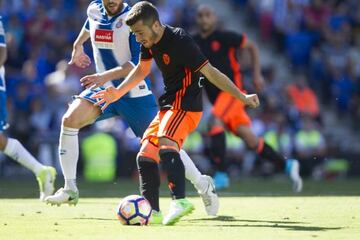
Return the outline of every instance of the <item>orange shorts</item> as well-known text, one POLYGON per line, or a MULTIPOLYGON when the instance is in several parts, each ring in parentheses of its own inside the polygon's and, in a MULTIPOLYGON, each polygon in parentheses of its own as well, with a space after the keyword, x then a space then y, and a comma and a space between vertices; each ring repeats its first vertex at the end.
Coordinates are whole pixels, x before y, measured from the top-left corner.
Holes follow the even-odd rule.
POLYGON ((158 141, 160 137, 165 137, 174 141, 177 143, 180 149, 189 134, 196 129, 201 119, 202 112, 192 112, 180 110, 167 110, 159 111, 158 113, 149 126, 145 132, 141 141, 142 142, 147 139, 154 145, 158 146, 158 141))
POLYGON ((225 92, 221 92, 217 98, 212 110, 212 113, 221 120, 225 124, 228 129, 234 133, 236 133, 239 126, 251 126, 251 120, 246 112, 244 103, 230 95, 230 94, 225 92))

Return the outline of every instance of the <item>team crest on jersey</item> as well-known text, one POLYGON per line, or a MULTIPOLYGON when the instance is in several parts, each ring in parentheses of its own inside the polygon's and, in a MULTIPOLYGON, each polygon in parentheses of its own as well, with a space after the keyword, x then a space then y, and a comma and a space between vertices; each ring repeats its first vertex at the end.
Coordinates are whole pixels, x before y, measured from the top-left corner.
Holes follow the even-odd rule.
POLYGON ((100 29, 96 29, 95 32, 95 43, 98 48, 107 49, 113 49, 114 47, 113 30, 100 29))
POLYGON ((118 22, 117 22, 115 26, 117 27, 115 28, 121 28, 123 25, 123 19, 120 18, 118 22))
POLYGON ((168 54, 164 53, 162 57, 163 59, 164 64, 167 65, 170 63, 170 56, 168 54))
POLYGON ((211 47, 214 52, 216 52, 220 50, 221 44, 220 45, 219 41, 215 40, 211 42, 211 47))

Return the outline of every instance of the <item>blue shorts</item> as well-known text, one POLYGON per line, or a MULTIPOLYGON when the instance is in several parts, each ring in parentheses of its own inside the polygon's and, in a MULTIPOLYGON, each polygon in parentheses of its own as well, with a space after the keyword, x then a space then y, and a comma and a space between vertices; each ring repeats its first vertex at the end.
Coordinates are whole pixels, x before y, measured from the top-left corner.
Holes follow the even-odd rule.
MULTIPOLYGON (((124 97, 115 102, 110 104, 102 113, 97 119, 96 121, 98 121, 114 117, 119 116, 125 120, 133 131, 137 137, 142 137, 144 132, 148 127, 151 122, 155 117, 158 111, 157 103, 154 95, 151 94, 143 97, 131 98, 124 97)), ((90 97, 104 88, 98 88, 93 90, 86 89, 79 95, 76 97, 95 103, 99 100, 93 99, 90 97)))
POLYGON ((7 106, 6 92, 2 91, 0 91, 0 132, 2 132, 6 130, 9 126, 8 122, 7 121, 7 106))

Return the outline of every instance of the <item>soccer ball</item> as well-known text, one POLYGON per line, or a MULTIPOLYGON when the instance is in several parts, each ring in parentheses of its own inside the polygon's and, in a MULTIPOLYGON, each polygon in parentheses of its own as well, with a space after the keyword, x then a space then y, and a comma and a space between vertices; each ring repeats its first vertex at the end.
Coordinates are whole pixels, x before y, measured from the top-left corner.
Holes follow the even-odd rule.
POLYGON ((138 195, 132 195, 125 197, 120 203, 117 210, 117 216, 120 221, 123 225, 147 225, 149 221, 152 211, 152 209, 149 202, 143 197, 138 195))

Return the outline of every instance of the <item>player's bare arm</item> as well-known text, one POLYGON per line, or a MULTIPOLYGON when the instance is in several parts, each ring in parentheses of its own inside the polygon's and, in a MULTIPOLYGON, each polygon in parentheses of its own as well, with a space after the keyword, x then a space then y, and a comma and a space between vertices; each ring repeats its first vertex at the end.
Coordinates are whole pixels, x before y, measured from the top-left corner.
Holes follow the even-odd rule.
POLYGON ((91 63, 91 60, 89 56, 84 52, 83 45, 90 37, 90 35, 88 31, 84 28, 82 28, 82 29, 78 36, 73 45, 73 49, 71 59, 69 62, 70 65, 75 64, 77 67, 84 68, 88 67, 91 63))
POLYGON ((108 70, 104 72, 85 76, 84 77, 80 79, 81 85, 85 87, 85 88, 89 88, 91 89, 99 87, 103 85, 107 82, 113 80, 121 78, 125 78, 131 71, 134 67, 129 61, 121 66, 108 70))
POLYGON ((234 84, 229 78, 214 67, 209 63, 203 67, 200 71, 207 79, 217 87, 223 91, 227 92, 234 96, 236 98, 243 102, 250 107, 255 108, 259 106, 259 99, 257 95, 255 94, 243 94, 234 84))
POLYGON ((113 102, 118 100, 119 99, 127 93, 143 80, 149 74, 151 70, 151 60, 146 60, 148 61, 140 61, 138 65, 133 69, 122 83, 116 88, 112 86, 109 87, 104 90, 99 92, 95 95, 92 98, 101 100, 95 104, 95 106, 99 106, 104 103, 104 106, 100 109, 102 110, 106 109, 107 106, 113 102))
POLYGON ((248 40, 244 47, 249 51, 251 60, 251 64, 253 72, 253 79, 255 86, 258 91, 261 91, 264 87, 264 80, 262 75, 261 72, 260 55, 259 50, 255 43, 253 41, 249 40, 248 40))
POLYGON ((6 61, 7 57, 7 51, 6 47, 0 47, 0 67, 3 66, 6 61))

